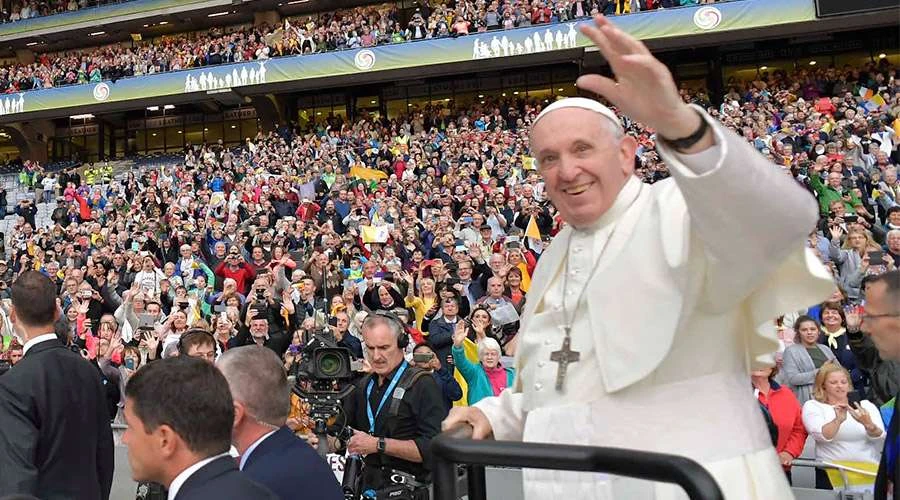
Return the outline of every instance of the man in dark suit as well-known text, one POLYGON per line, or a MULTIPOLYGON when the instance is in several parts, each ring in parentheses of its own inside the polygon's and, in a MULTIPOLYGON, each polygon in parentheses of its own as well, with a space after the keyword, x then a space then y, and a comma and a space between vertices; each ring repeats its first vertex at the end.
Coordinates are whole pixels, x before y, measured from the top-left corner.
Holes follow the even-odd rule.
MULTIPOLYGON (((866 304, 861 325, 862 330, 869 335, 877 348, 882 359, 900 361, 900 271, 892 271, 881 275, 869 282, 865 289, 866 304)), ((889 425, 875 486, 875 498, 881 500, 889 498, 900 499, 900 416, 895 412, 889 425)), ((857 315, 852 315, 847 318, 848 330, 854 330, 858 321, 857 315)), ((896 397, 900 401, 900 393, 896 397)))
POLYGON ((260 346, 244 346, 227 350, 216 363, 228 381, 234 401, 233 441, 241 456, 240 470, 250 478, 274 491, 281 500, 342 500, 344 495, 330 467, 306 442, 298 438, 285 425, 289 410, 291 390, 280 359, 270 350, 260 346))
POLYGON ((227 381, 215 366, 198 358, 179 356, 161 360, 141 367, 129 380, 125 390, 126 399, 124 413, 128 427, 123 436, 123 443, 128 446, 128 454, 134 480, 156 482, 167 488, 169 500, 240 500, 247 499, 276 500, 276 496, 266 488, 252 481, 238 471, 234 460, 229 454, 234 407, 227 381))
POLYGON ((47 278, 36 271, 27 271, 18 278, 11 288, 12 306, 10 316, 16 334, 24 344, 24 356, 10 371, 0 378, 0 489, 3 494, 31 494, 44 500, 83 499, 108 499, 112 484, 114 464, 114 448, 109 415, 99 371, 78 354, 64 347, 54 332, 54 324, 60 315, 56 302, 56 286, 47 278))

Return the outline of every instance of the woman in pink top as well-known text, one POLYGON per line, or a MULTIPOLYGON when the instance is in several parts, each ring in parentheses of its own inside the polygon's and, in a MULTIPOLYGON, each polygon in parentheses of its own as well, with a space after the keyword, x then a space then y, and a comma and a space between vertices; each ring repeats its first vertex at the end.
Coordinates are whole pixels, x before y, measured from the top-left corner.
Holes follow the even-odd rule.
POLYGON ((470 23, 461 17, 456 17, 452 26, 451 30, 456 36, 463 35, 467 35, 469 32, 470 23))

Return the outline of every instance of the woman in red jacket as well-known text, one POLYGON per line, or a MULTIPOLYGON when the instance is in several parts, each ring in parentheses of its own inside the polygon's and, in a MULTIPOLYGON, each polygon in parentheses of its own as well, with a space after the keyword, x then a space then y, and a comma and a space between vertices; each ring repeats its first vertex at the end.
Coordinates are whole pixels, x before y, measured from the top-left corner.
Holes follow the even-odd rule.
POLYGON ((780 461, 785 471, 789 484, 791 480, 791 463, 793 459, 799 457, 803 450, 807 435, 802 419, 802 409, 795 395, 789 388, 780 386, 774 379, 777 372, 777 366, 758 370, 752 372, 751 379, 758 401, 767 408, 778 431, 776 449, 780 461))

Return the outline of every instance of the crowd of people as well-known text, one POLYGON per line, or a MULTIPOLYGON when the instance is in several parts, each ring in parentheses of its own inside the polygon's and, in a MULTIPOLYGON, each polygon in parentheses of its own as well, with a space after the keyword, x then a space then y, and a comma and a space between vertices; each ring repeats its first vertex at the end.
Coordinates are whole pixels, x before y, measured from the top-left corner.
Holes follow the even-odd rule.
MULTIPOLYGON (((516 375, 510 359, 516 353, 519 322, 536 262, 564 223, 546 197, 542 179, 528 148, 528 128, 544 104, 526 99, 492 99, 464 109, 431 105, 391 119, 363 116, 349 123, 333 115, 305 130, 285 125, 230 150, 219 143, 190 146, 180 161, 158 169, 140 169, 115 178, 98 165, 46 174, 33 165, 26 185, 40 187, 42 201, 56 198, 50 225, 36 225, 34 202, 15 205, 16 222, 6 238, 8 261, 0 261, 0 298, 20 274, 35 269, 54 280, 63 314, 58 327, 62 337, 99 368, 107 380, 110 418, 124 422, 124 384, 144 365, 182 353, 211 360, 240 345, 262 345, 277 353, 289 373, 297 375, 304 343, 315 332, 328 332, 356 358, 367 359, 360 332, 368 316, 388 314, 403 325, 405 357, 434 376, 446 412, 454 405, 472 404, 513 385, 516 375), (196 344, 197 330, 210 333, 215 342, 196 344)), ((682 89, 683 99, 702 106, 748 140, 819 200, 821 223, 807 244, 832 271, 838 288, 830 301, 787 314, 776 321, 784 346, 776 369, 752 374, 757 395, 772 424, 774 440, 786 471, 810 434, 822 459, 877 465, 885 429, 900 385, 900 366, 880 359, 870 340, 858 332, 867 282, 900 264, 900 191, 896 168, 900 160, 900 95, 896 69, 883 59, 857 68, 802 68, 794 72, 773 71, 746 82, 732 82, 720 104, 700 90, 682 89)), ((667 178, 668 170, 655 151, 655 131, 623 118, 626 132, 636 138, 635 175, 648 184, 667 178)), ((14 364, 22 355, 3 316, 4 358, 14 364)), ((310 433, 303 403, 296 400, 289 423, 298 433, 310 433)))
POLYGON ((405 21, 396 4, 370 5, 286 19, 280 25, 238 26, 165 36, 147 41, 88 48, 58 53, 39 53, 32 64, 19 64, 0 68, 0 92, 13 93, 29 90, 95 82, 212 65, 265 59, 274 57, 350 49, 425 39, 466 35, 472 33, 581 19, 597 13, 613 15, 708 2, 695 0, 578 0, 536 1, 508 0, 487 2, 471 1, 425 2, 405 21))
POLYGON ((43 0, 39 1, 31 0, 24 0, 12 2, 3 6, 0 10, 0 23, 15 22, 40 17, 75 11, 81 9, 115 3, 115 0, 43 0))

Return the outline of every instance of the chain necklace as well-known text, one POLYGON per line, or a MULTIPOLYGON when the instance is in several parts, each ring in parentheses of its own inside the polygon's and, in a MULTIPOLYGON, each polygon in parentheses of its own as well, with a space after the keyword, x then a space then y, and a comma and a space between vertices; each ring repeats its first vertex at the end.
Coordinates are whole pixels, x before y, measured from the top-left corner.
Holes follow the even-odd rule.
MULTIPOLYGON (((570 259, 568 253, 565 257, 565 261, 561 305, 561 313, 563 321, 562 327, 565 335, 560 350, 551 352, 550 361, 558 363, 555 389, 559 392, 563 392, 567 369, 569 364, 580 360, 580 352, 571 349, 571 330, 574 323, 578 305, 581 301, 590 283, 600 266, 600 261, 616 232, 617 226, 613 225, 607 238, 594 261, 591 271, 583 287, 578 294, 570 315, 567 309, 567 303, 570 259)), ((622 212, 624 214, 630 209, 639 197, 643 188, 643 183, 634 198, 622 212)), ((571 250, 571 245, 575 232, 574 227, 567 240, 567 252, 571 250)))

